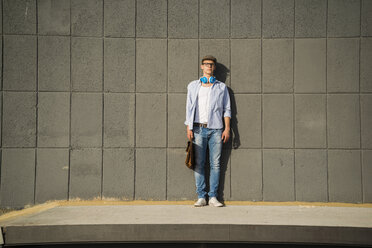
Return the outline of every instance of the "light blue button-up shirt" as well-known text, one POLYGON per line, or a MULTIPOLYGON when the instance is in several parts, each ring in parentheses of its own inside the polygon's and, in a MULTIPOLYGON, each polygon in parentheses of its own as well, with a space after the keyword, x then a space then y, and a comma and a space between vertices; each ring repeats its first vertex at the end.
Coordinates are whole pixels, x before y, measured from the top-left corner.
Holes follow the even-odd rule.
MULTIPOLYGON (((209 114, 208 120, 207 127, 213 129, 218 129, 223 128, 223 117, 231 117, 231 113, 230 100, 229 93, 227 87, 223 82, 216 80, 211 87, 210 97, 209 114)), ((187 100, 186 105, 186 120, 184 124, 189 126, 189 130, 192 130, 194 121, 196 106, 198 103, 198 93, 202 83, 198 80, 194 80, 188 84, 187 100)))

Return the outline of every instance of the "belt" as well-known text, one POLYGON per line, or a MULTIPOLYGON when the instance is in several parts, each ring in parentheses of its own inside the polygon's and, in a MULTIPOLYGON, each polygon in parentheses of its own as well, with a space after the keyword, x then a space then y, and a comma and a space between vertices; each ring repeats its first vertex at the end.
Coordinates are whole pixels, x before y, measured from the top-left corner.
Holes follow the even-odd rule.
POLYGON ((195 126, 207 128, 207 123, 194 123, 193 125, 195 126))

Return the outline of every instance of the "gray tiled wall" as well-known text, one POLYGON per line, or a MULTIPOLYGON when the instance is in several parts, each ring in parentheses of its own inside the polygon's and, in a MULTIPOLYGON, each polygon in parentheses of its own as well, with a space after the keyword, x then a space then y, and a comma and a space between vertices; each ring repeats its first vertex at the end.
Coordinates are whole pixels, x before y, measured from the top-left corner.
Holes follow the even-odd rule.
POLYGON ((184 164, 186 139, 184 124, 187 84, 200 76, 199 61, 205 54, 212 54, 218 58, 217 77, 229 86, 232 105, 232 139, 224 146, 221 171, 220 197, 225 200, 272 201, 372 202, 372 0, 65 0, 0 0, 1 47, 0 142, 1 171, 0 202, 1 207, 21 207, 56 199, 191 200, 196 198, 193 174, 184 164))

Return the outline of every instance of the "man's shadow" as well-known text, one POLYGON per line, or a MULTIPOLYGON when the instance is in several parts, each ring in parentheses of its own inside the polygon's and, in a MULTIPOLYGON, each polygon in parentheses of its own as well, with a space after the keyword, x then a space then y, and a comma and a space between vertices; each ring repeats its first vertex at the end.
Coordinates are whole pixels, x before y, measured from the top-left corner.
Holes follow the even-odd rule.
MULTIPOLYGON (((230 131, 230 138, 227 142, 223 144, 223 148, 221 156, 220 165, 220 179, 218 193, 220 201, 225 202, 225 192, 230 198, 231 194, 231 174, 226 172, 228 172, 230 158, 232 149, 237 149, 240 145, 240 138, 238 128, 237 111, 237 107, 235 99, 234 92, 231 87, 227 85, 229 93, 230 99, 231 110, 230 131), (230 183, 226 188, 226 177, 229 177, 228 183, 230 183), (227 193, 225 189, 230 191, 227 193)), ((217 63, 215 74, 215 77, 220 81, 225 83, 229 75, 230 71, 226 66, 220 63, 217 63)), ((205 166, 205 170, 206 180, 206 185, 209 185, 210 166, 205 166)), ((209 149, 207 149, 206 164, 210 165, 209 154, 209 149)))

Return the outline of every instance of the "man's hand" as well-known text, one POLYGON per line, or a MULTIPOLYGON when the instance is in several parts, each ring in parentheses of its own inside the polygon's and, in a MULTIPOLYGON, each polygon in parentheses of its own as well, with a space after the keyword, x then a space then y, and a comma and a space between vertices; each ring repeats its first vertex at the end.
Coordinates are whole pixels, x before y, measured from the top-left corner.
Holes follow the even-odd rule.
POLYGON ((221 137, 223 141, 223 143, 225 143, 229 140, 230 136, 230 130, 229 129, 225 129, 222 134, 222 137, 221 137))
POLYGON ((187 137, 191 142, 193 138, 193 131, 188 129, 187 127, 187 137))

